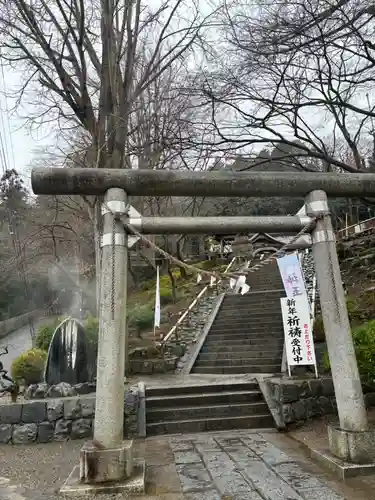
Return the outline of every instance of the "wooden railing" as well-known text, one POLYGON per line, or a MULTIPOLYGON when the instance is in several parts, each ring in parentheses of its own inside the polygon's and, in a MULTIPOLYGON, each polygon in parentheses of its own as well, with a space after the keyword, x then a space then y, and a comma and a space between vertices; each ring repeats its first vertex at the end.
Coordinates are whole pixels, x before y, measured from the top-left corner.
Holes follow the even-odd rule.
MULTIPOLYGON (((182 324, 189 316, 189 315, 194 308, 206 294, 207 290, 212 287, 208 284, 203 288, 189 306, 179 318, 176 323, 167 334, 162 341, 162 344, 166 344, 170 338, 174 335, 177 337, 178 333, 178 329, 182 324)), ((236 260, 236 257, 233 257, 231 261, 228 265, 224 271, 224 274, 228 272, 231 268, 236 260)), ((217 286, 222 281, 220 280, 212 286, 217 286)))

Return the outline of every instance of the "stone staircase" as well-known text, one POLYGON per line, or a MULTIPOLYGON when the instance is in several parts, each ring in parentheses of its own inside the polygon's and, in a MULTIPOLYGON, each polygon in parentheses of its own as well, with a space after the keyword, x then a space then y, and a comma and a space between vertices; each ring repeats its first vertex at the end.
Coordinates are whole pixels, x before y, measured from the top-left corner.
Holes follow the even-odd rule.
MULTIPOLYGON (((280 373, 283 349, 283 330, 280 299, 285 294, 276 263, 270 263, 254 273, 249 273, 248 282, 251 287, 250 292, 244 295, 226 293, 215 318, 193 365, 189 385, 171 385, 167 387, 146 387, 146 435, 185 433, 220 430, 238 429, 275 428, 274 421, 255 378, 247 374, 280 373)), ((203 311, 204 318, 212 306, 210 301, 207 305, 207 312, 203 311)), ((202 313, 195 320, 203 327, 201 319, 202 313)), ((185 331, 185 335, 189 335, 189 326, 185 331)))
POLYGON ((276 262, 272 262, 255 272, 248 274, 247 282, 251 287, 250 292, 244 295, 226 294, 216 317, 192 368, 191 373, 210 374, 231 374, 250 373, 254 374, 269 373, 280 373, 282 359, 284 336, 280 300, 285 294, 276 262))
POLYGON ((280 297, 285 295, 284 290, 278 291, 269 291, 251 292, 243 296, 239 295, 225 295, 221 307, 214 321, 192 369, 191 373, 211 374, 268 373, 279 373, 281 368, 283 345, 283 328, 280 304, 280 297))
POLYGON ((200 385, 189 385, 146 388, 146 435, 189 433, 247 428, 274 428, 275 424, 267 405, 263 399, 258 383, 254 380, 247 382, 211 383, 203 381, 200 385))

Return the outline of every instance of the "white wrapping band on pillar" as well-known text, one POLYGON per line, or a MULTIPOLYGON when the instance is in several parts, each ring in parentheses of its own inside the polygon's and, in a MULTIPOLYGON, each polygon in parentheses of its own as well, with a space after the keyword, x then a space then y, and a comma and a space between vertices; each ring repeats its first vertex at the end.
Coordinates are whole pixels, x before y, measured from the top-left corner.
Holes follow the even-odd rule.
MULTIPOLYGON (((113 234, 111 233, 107 233, 102 235, 101 242, 101 247, 108 246, 112 246, 113 244, 113 234)), ((125 246, 125 234, 121 233, 115 233, 114 241, 114 245, 125 246)))
POLYGON ((122 201, 114 200, 112 200, 107 202, 101 206, 101 211, 102 215, 104 215, 108 213, 111 213, 115 215, 126 214, 128 209, 130 205, 122 201))
POLYGON ((315 200, 317 201, 312 201, 308 203, 308 214, 315 214, 315 215, 319 214, 323 214, 327 213, 328 214, 330 210, 329 209, 328 202, 323 200, 315 200))
POLYGON ((330 242, 336 242, 336 240, 335 233, 331 230, 321 231, 323 230, 317 230, 319 231, 315 231, 312 235, 312 240, 313 244, 317 243, 330 242))

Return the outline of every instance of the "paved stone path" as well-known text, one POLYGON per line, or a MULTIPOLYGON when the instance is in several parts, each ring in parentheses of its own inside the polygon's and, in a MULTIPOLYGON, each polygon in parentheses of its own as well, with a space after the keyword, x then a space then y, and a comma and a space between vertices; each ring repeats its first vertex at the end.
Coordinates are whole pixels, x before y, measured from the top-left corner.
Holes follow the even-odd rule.
MULTIPOLYGON (((146 459, 146 494, 139 497, 126 497, 135 500, 375 500, 375 479, 367 478, 366 483, 362 479, 348 480, 345 484, 310 460, 303 452, 299 444, 285 433, 235 430, 192 435, 158 436, 134 442, 135 458, 141 457, 146 459)), ((0 500, 65 500, 58 492, 73 468, 77 464, 82 441, 69 441, 25 446, 0 446, 0 474, 6 478, 0 478, 0 500)), ((81 500, 123 500, 123 495, 88 495, 81 500)))
POLYGON ((170 438, 170 443, 174 456, 177 471, 185 500, 324 500, 345 500, 345 498, 332 490, 314 475, 308 473, 299 463, 268 441, 267 434, 254 433, 241 435, 236 430, 232 435, 220 436, 202 434, 187 438, 183 436, 170 438))

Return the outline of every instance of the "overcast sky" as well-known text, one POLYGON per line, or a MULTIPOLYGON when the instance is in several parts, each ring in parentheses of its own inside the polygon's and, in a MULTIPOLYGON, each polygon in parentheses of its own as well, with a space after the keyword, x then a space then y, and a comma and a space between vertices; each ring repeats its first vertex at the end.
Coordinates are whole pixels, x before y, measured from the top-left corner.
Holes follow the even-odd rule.
MULTIPOLYGON (((11 113, 13 103, 10 99, 6 99, 1 91, 0 94, 0 108, 1 112, 0 123, 0 134, 6 138, 2 140, 6 143, 8 168, 15 168, 18 172, 26 177, 30 177, 30 165, 36 153, 36 150, 51 143, 55 137, 48 137, 48 132, 45 130, 33 132, 31 136, 29 131, 24 125, 24 121, 17 117, 15 113, 11 113)), ((0 89, 5 88, 5 91, 9 91, 20 85, 19 74, 10 72, 8 67, 2 76, 0 71, 0 89)), ((21 111, 24 115, 25 110, 21 111)))

